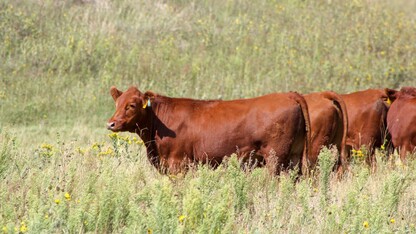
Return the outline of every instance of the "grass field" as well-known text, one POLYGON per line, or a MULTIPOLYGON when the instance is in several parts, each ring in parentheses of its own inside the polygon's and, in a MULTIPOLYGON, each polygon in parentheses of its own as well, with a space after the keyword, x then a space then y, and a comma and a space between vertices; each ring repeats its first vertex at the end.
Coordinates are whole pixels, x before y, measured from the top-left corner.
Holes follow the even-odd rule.
POLYGON ((123 90, 134 84, 142 91, 151 90, 170 96, 209 99, 228 99, 252 97, 273 92, 297 91, 303 93, 326 90, 344 93, 370 88, 416 86, 416 2, 407 0, 359 0, 349 1, 333 0, 229 1, 207 0, 198 1, 68 0, 0 0, 0 226, 4 233, 114 232, 119 233, 322 233, 416 233, 416 161, 403 166, 394 155, 389 156, 380 149, 377 154, 377 171, 372 174, 359 157, 353 159, 350 171, 340 181, 330 171, 335 152, 326 149, 321 155, 320 166, 311 177, 302 178, 295 184, 293 171, 276 178, 269 176, 265 169, 257 169, 248 173, 241 171, 235 156, 216 171, 200 165, 185 175, 169 176, 160 175, 147 160, 142 142, 132 134, 111 134, 105 128, 106 121, 113 114, 114 104, 108 89, 113 85, 123 90))

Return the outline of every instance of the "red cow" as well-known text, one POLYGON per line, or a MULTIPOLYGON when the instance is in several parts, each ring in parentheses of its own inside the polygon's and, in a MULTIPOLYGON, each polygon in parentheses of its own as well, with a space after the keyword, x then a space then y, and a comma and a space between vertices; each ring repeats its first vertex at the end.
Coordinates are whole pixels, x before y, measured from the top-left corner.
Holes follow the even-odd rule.
POLYGON ((416 88, 412 87, 403 87, 400 91, 396 93, 396 100, 391 106, 387 116, 387 125, 392 138, 392 142, 394 147, 400 151, 400 158, 405 162, 407 153, 411 153, 415 152, 416 144, 416 88))
POLYGON ((346 168, 347 158, 346 160, 347 155, 345 149, 348 124, 347 110, 344 102, 338 94, 330 91, 325 92, 311 93, 304 96, 307 103, 311 122, 311 146, 308 160, 309 168, 313 168, 316 164, 319 153, 323 146, 327 146, 328 147, 332 145, 336 146, 340 154, 340 160, 338 160, 337 165, 341 170, 346 168))
POLYGON ((242 161, 254 159, 262 159, 272 174, 279 174, 281 169, 289 169, 302 164, 302 157, 307 154, 307 147, 310 136, 309 118, 307 106, 303 97, 296 93, 271 94, 255 98, 228 101, 216 100, 199 100, 167 97, 149 91, 142 93, 135 87, 130 87, 125 93, 111 86, 111 94, 116 103, 116 111, 107 124, 108 129, 114 131, 127 131, 137 133, 144 142, 146 147, 148 159, 161 173, 177 173, 187 168, 190 163, 206 163, 215 166, 222 162, 224 156, 236 153, 242 161))
POLYGON ((366 159, 369 164, 373 164, 374 160, 374 149, 381 146, 388 137, 386 127, 387 129, 386 117, 387 119, 387 112, 391 102, 395 99, 394 95, 397 91, 390 89, 370 89, 341 95, 347 107, 348 117, 348 130, 346 143, 349 153, 351 149, 360 150, 361 146, 365 146, 369 152, 370 158, 366 159))

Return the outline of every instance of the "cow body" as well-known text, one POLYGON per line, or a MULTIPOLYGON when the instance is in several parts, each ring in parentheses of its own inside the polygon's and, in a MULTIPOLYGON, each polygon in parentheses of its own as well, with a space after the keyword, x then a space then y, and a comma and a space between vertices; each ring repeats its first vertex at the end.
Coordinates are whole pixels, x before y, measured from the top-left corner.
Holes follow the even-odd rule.
POLYGON ((336 146, 339 152, 340 158, 337 163, 339 169, 345 168, 347 163, 345 147, 348 127, 348 121, 346 105, 339 95, 330 91, 320 92, 304 95, 306 101, 308 106, 311 124, 311 146, 308 159, 308 167, 313 168, 316 164, 319 153, 323 146, 329 147, 331 146, 336 146))
POLYGON ((176 173, 184 169, 191 163, 208 163, 214 166, 218 165, 223 160, 224 156, 236 153, 241 160, 257 159, 264 160, 272 173, 278 174, 281 168, 291 168, 296 165, 301 165, 302 157, 307 151, 309 120, 306 104, 302 96, 296 93, 272 94, 256 98, 229 101, 213 100, 206 101, 190 99, 165 97, 151 92, 142 93, 133 86, 123 93, 112 86, 111 92, 116 104, 116 114, 109 120, 108 128, 113 131, 125 131, 136 132, 145 143, 148 157, 151 163, 162 172, 176 173))
POLYGON ((404 162, 406 159, 406 154, 415 152, 416 144, 416 88, 412 87, 403 87, 396 95, 396 99, 391 106, 387 116, 387 125, 392 138, 392 142, 394 147, 400 151, 400 157, 404 162))
POLYGON ((360 150, 363 145, 369 152, 370 158, 366 158, 368 163, 373 163, 374 159, 373 155, 375 147, 380 147, 388 137, 387 134, 387 125, 386 121, 388 109, 390 104, 394 99, 395 90, 385 89, 370 89, 341 95, 347 107, 348 117, 348 130, 346 143, 349 150, 353 149, 360 150))

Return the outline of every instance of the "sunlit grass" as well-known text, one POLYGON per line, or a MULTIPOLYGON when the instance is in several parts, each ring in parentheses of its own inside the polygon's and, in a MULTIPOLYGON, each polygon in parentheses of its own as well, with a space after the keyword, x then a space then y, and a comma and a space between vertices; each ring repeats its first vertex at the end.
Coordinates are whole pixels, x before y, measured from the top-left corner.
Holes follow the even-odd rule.
MULTIPOLYGON (((368 228, 371 232, 415 232, 416 215, 414 211, 416 178, 413 172, 416 166, 413 160, 404 166, 398 166, 385 159, 379 159, 376 172, 372 173, 364 161, 352 161, 350 171, 340 180, 332 171, 335 151, 325 150, 321 153, 317 170, 310 176, 297 179, 296 172, 283 173, 279 178, 270 176, 266 169, 260 168, 247 172, 241 170, 237 159, 233 156, 216 170, 201 165, 192 169, 186 175, 169 176, 161 175, 148 161, 141 143, 129 143, 130 135, 114 134, 100 142, 76 142, 68 144, 59 141, 26 148, 26 154, 10 140, 1 148, 7 153, 2 156, 7 167, 0 183, 0 197, 4 202, 0 209, 1 224, 6 230, 22 229, 31 232, 79 231, 88 232, 172 232, 305 232, 313 230, 320 232, 361 232, 368 228), (100 154, 108 149, 119 154, 100 154), (42 150, 51 150, 54 154, 41 154, 42 150), (79 148, 87 150, 80 154, 79 148), (120 142, 114 144, 115 139, 120 142)), ((12 133, 2 132, 1 139, 12 139, 12 133)))

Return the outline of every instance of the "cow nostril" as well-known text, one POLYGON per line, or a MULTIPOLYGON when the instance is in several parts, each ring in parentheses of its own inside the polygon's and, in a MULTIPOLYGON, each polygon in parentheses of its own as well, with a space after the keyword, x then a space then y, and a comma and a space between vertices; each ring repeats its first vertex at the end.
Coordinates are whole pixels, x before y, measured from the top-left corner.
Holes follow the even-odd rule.
POLYGON ((110 122, 112 123, 107 123, 107 128, 110 129, 114 128, 115 124, 115 122, 110 122))

